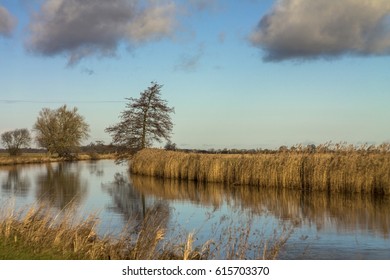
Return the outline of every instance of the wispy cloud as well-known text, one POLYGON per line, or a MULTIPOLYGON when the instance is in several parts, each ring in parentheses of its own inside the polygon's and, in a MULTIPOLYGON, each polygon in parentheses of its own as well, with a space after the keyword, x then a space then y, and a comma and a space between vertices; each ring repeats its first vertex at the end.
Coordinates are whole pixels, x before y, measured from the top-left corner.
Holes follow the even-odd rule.
POLYGON ((1 6, 0 7, 0 36, 3 36, 7 37, 11 35, 16 25, 17 21, 15 17, 5 8, 1 6))
POLYGON ((188 72, 192 72, 196 70, 199 64, 199 62, 204 54, 204 44, 200 44, 196 52, 192 54, 186 54, 182 56, 181 57, 179 63, 176 64, 174 68, 175 70, 188 72))
POLYGON ((268 61, 277 61, 289 59, 297 59, 332 58, 344 55, 390 55, 390 0, 346 0, 340 1, 318 0, 278 0, 270 12, 261 19, 257 27, 251 35, 250 39, 253 45, 264 50, 265 54, 264 59, 268 61))
POLYGON ((68 59, 68 64, 72 65, 89 56, 115 56, 118 45, 123 42, 131 46, 142 44, 147 42, 172 36, 175 30, 175 19, 176 5, 173 1, 134 0, 44 0, 40 10, 34 15, 29 25, 30 35, 26 43, 27 48, 34 53, 46 56, 65 55, 68 59))
POLYGON ((218 0, 189 0, 188 3, 197 10, 199 11, 214 10, 219 9, 217 8, 221 5, 218 0))
POLYGON ((94 73, 95 75, 95 71, 92 69, 85 67, 84 66, 81 70, 81 72, 89 76, 93 75, 94 73))
POLYGON ((225 42, 226 38, 226 33, 224 32, 220 32, 218 36, 218 40, 221 44, 225 42))

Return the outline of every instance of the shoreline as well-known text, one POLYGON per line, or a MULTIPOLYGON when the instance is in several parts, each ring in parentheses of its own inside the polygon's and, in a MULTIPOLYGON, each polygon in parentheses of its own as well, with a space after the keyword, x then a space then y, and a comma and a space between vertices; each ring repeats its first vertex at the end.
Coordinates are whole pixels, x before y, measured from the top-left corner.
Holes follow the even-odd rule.
POLYGON ((0 155, 0 166, 18 165, 25 164, 38 164, 56 162, 75 161, 94 160, 113 159, 117 158, 115 154, 93 154, 93 155, 81 153, 81 154, 77 155, 75 159, 71 160, 61 157, 49 156, 45 154, 22 154, 21 156, 17 156, 13 157, 8 155, 0 155))

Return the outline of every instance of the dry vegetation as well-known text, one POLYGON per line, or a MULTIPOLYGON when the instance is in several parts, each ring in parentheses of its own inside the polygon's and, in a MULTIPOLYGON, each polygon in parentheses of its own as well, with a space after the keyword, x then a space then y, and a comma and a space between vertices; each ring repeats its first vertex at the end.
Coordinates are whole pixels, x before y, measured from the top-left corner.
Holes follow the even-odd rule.
MULTIPOLYGON (((37 164, 42 163, 55 162, 69 160, 61 157, 55 156, 51 156, 47 154, 43 153, 28 153, 17 156, 10 156, 5 153, 0 153, 0 166, 3 165, 29 164, 37 164)), ((115 159, 115 154, 106 154, 89 153, 85 154, 79 154, 71 160, 89 160, 110 159, 115 159)))
POLYGON ((136 235, 127 229, 119 236, 107 236, 101 237, 97 235, 98 219, 92 215, 86 219, 75 219, 73 209, 58 213, 54 213, 42 205, 36 205, 25 211, 15 213, 9 208, 3 210, 0 222, 0 257, 7 259, 88 259, 92 260, 105 259, 151 259, 180 258, 179 253, 173 255, 173 248, 162 250, 160 246, 165 234, 164 222, 157 208, 150 211, 144 220, 139 231, 136 235), (4 248, 12 248, 12 252, 7 252, 4 248))
POLYGON ((390 144, 384 144, 377 146, 366 146, 356 147, 349 145, 336 144, 336 145, 327 144, 310 149, 300 146, 296 146, 290 149, 283 149, 274 153, 238 154, 210 154, 190 153, 152 149, 146 149, 139 152, 133 157, 130 167, 131 173, 136 174, 202 182, 215 182, 233 185, 248 185, 277 188, 287 188, 305 190, 316 190, 330 192, 390 194, 390 144))
POLYGON ((254 258, 276 259, 280 251, 284 246, 293 231, 286 228, 270 237, 262 239, 254 244, 248 239, 253 235, 250 225, 236 226, 232 225, 226 228, 216 240, 210 240, 201 245, 194 248, 194 242, 196 238, 193 233, 185 234, 166 239, 168 216, 158 204, 147 212, 141 224, 135 227, 126 227, 118 236, 98 236, 97 229, 99 221, 93 214, 85 219, 76 219, 74 209, 70 208, 59 212, 55 212, 46 206, 42 205, 33 206, 29 209, 15 213, 12 207, 3 207, 0 213, 0 259, 61 259, 106 260, 110 259, 125 260, 143 260, 150 259, 154 260, 171 259, 191 260, 208 259, 246 259, 250 250, 254 258))

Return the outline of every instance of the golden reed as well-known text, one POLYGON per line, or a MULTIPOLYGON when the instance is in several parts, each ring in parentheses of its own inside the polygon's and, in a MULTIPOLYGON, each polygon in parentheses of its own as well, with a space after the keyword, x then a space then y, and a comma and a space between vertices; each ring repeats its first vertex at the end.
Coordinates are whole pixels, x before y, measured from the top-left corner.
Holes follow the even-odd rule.
POLYGON ((330 192, 390 194, 390 152, 361 152, 357 151, 323 152, 287 152, 248 154, 211 154, 189 153, 156 149, 144 149, 136 154, 132 159, 130 165, 130 171, 134 174, 153 176, 164 178, 221 183, 232 185, 249 185, 265 187, 298 189, 305 190, 317 190, 330 192))

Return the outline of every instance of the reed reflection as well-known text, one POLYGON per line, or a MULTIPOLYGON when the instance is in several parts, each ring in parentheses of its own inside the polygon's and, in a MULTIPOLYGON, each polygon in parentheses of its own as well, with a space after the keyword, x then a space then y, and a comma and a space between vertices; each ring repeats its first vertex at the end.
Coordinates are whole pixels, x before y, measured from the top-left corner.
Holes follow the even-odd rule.
POLYGON ((90 175, 95 175, 97 177, 103 177, 104 175, 104 168, 102 164, 98 161, 90 161, 88 165, 87 165, 89 172, 90 175))
POLYGON ((114 212, 122 215, 125 223, 129 223, 131 220, 131 225, 137 230, 142 224, 142 228, 153 228, 153 225, 157 224, 162 228, 166 228, 169 218, 169 204, 161 200, 152 200, 146 199, 144 194, 138 190, 134 188, 127 174, 115 173, 113 182, 102 184, 103 190, 107 192, 112 198, 112 203, 109 207, 110 210, 114 212))
MULTIPOLYGON (((31 183, 29 179, 25 174, 24 176, 22 170, 20 167, 14 166, 10 166, 12 167, 7 167, 8 171, 7 177, 2 180, 1 185, 2 192, 9 196, 27 197, 30 187, 31 187, 31 183)), ((6 168, 2 168, 3 170, 6 168)))
POLYGON ((284 189, 263 188, 250 186, 228 186, 220 184, 206 184, 189 181, 166 180, 151 177, 132 175, 131 177, 134 188, 140 193, 146 196, 153 196, 161 199, 187 201, 206 206, 220 207, 224 201, 234 209, 241 209, 260 215, 266 211, 280 220, 300 222, 306 225, 315 225, 318 231, 331 227, 346 232, 359 230, 371 234, 379 234, 385 238, 390 238, 390 197, 381 197, 334 193, 330 194, 322 192, 306 192, 284 189))
POLYGON ((37 182, 36 193, 37 200, 44 202, 53 207, 55 207, 61 210, 70 205, 70 204, 79 205, 87 195, 88 183, 84 178, 84 181, 81 177, 81 171, 76 163, 63 162, 56 164, 45 164, 46 172, 37 175, 36 184, 37 182))

